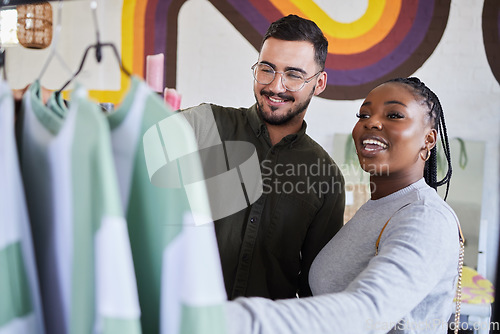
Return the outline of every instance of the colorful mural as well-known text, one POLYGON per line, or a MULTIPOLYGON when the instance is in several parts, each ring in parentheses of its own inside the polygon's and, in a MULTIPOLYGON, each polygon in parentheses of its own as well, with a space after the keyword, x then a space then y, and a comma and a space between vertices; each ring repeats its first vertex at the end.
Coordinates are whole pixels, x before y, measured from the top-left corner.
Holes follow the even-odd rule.
POLYGON ((483 9, 482 18, 483 41, 484 43, 487 59, 493 74, 498 82, 500 83, 500 1, 496 0, 485 0, 483 9))
MULTIPOLYGON (((448 20, 450 0, 369 0, 366 11, 359 19, 349 23, 342 23, 333 19, 312 0, 209 0, 246 39, 258 50, 263 36, 269 24, 278 18, 292 13, 315 21, 324 32, 329 41, 329 52, 325 69, 328 73, 328 86, 321 97, 334 100, 349 100, 363 98, 369 90, 379 83, 393 77, 410 75, 423 65, 440 41, 448 20)), ((177 32, 178 14, 181 7, 187 0, 126 0, 123 5, 122 28, 122 53, 124 65, 134 73, 143 76, 145 72, 145 60, 147 55, 165 53, 165 86, 176 88, 177 56, 177 32)))

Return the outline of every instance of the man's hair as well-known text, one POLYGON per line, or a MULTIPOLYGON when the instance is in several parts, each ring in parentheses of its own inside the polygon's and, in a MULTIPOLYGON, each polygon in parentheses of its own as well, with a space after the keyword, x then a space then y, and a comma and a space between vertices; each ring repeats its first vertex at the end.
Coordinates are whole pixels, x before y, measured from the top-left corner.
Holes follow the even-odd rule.
POLYGON ((263 38, 261 47, 267 39, 271 37, 282 40, 291 41, 307 41, 313 44, 315 52, 315 60, 322 70, 324 70, 326 60, 328 51, 328 42, 320 28, 312 21, 307 19, 292 14, 281 18, 271 24, 263 38))

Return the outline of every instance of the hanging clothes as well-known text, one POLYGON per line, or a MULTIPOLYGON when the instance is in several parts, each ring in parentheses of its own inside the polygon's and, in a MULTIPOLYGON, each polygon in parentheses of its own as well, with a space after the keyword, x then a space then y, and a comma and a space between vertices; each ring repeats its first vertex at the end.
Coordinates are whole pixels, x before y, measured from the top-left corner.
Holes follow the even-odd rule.
MULTIPOLYGON (((196 142, 192 129, 184 119, 171 117, 177 115, 168 109, 163 100, 152 91, 142 79, 132 75, 129 91, 119 107, 112 113, 108 115, 115 163, 119 180, 122 203, 125 209, 138 286, 139 297, 142 313, 141 321, 143 332, 148 334, 163 333, 173 334, 184 333, 225 333, 225 327, 223 303, 226 299, 219 256, 213 223, 195 227, 192 206, 209 208, 205 188, 200 186, 196 199, 188 197, 180 182, 178 187, 160 187, 152 183, 148 173, 145 150, 150 149, 144 137, 147 131, 166 119, 171 120, 175 131, 163 140, 173 141, 182 152, 197 152, 196 142)), ((195 155, 190 166, 190 173, 202 173, 200 160, 195 155)), ((173 162, 169 170, 177 176, 183 173, 177 162, 173 162)), ((159 151, 152 154, 165 155, 162 147, 159 151)))
POLYGON ((6 81, 0 80, 0 218, 0 333, 11 334, 22 334, 27 333, 40 334, 44 333, 43 317, 31 233, 20 172, 14 130, 14 102, 11 90, 6 81))
POLYGON ((67 113, 68 108, 63 98, 62 93, 55 91, 49 96, 46 102, 46 106, 53 112, 62 119, 64 119, 67 113))
POLYGON ((127 228, 119 196, 117 180, 114 168, 108 127, 99 107, 88 99, 86 90, 79 86, 72 92, 69 110, 54 111, 45 106, 40 98, 40 82, 34 82, 23 96, 18 139, 20 150, 21 166, 32 229, 47 333, 75 333, 132 334, 141 333, 139 318, 140 312, 127 228))

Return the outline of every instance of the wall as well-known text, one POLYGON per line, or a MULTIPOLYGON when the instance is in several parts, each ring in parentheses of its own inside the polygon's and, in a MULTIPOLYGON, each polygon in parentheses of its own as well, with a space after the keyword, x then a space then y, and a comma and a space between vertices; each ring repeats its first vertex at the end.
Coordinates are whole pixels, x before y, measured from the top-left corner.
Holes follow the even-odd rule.
MULTIPOLYGON (((499 232, 499 203, 498 188, 499 182, 500 100, 500 86, 491 73, 486 58, 483 44, 481 27, 482 1, 453 0, 448 24, 442 39, 433 54, 415 74, 438 94, 444 109, 450 138, 459 137, 468 140, 485 141, 485 170, 477 172, 484 175, 482 219, 488 221, 487 277, 491 280, 494 276, 499 232)), ((183 107, 194 105, 206 101, 233 106, 247 106, 254 103, 250 66, 257 60, 258 53, 211 4, 203 0, 191 0, 184 5, 180 12, 179 25, 178 70, 177 77, 178 89, 183 95, 183 107)), ((334 133, 349 133, 357 120, 355 115, 362 101, 332 101, 318 97, 313 100, 307 113, 308 133, 330 152, 333 151, 334 133)), ((357 0, 350 9, 363 8, 363 3, 357 0)))
MULTIPOLYGON (((486 277, 493 280, 499 234, 500 118, 500 86, 492 74, 485 55, 481 25, 483 2, 474 0, 452 0, 449 20, 442 39, 432 55, 413 75, 420 77, 439 96, 445 112, 450 137, 460 137, 467 140, 484 142, 484 170, 476 172, 484 174, 482 202, 482 220, 487 221, 487 236, 486 277)), ((250 66, 257 60, 258 53, 208 0, 189 0, 182 7, 179 14, 178 43, 177 89, 183 95, 182 108, 205 102, 210 102, 231 106, 248 106, 254 103, 250 66)), ((307 113, 308 133, 329 151, 333 151, 333 141, 335 133, 350 133, 356 120, 355 115, 362 101, 333 101, 318 97, 313 100, 307 113)), ((84 48, 95 40, 88 0, 65 1, 61 37, 57 48, 71 69, 78 67, 84 48)), ((50 50, 29 50, 17 47, 9 49, 7 57, 9 82, 13 88, 21 88, 36 78, 50 50)), ((118 68, 111 55, 105 54, 104 63, 99 66, 90 58, 79 80, 92 89, 118 89, 120 85, 118 68)), ((103 40, 113 40, 119 48, 121 44, 121 0, 99 0, 98 15, 103 40)), ((346 18, 354 19, 360 16, 366 7, 367 0, 356 0, 345 6, 341 0, 329 1, 315 1, 326 10, 346 18)), ((58 89, 69 77, 69 72, 61 70, 61 64, 54 60, 41 81, 47 88, 58 89)), ((54 11, 59 7, 53 2, 54 11)))

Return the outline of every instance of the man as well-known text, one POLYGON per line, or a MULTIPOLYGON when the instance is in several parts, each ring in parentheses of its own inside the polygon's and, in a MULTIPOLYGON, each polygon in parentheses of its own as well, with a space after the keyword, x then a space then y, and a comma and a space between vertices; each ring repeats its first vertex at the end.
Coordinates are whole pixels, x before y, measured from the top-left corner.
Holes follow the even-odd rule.
MULTIPOLYGON (((312 96, 320 94, 326 87, 327 75, 324 69, 327 53, 328 42, 321 31, 314 22, 292 15, 275 21, 269 28, 263 40, 258 62, 252 66, 256 104, 249 108, 232 108, 206 104, 184 110, 183 113, 192 125, 200 145, 205 144, 211 130, 206 128, 206 120, 200 120, 200 115, 207 112, 216 122, 216 136, 223 142, 235 141, 251 143, 257 152, 262 176, 262 195, 244 209, 216 221, 215 226, 227 294, 230 300, 240 296, 256 296, 277 299, 311 295, 308 280, 309 268, 316 255, 343 225, 344 199, 344 180, 339 169, 325 150, 305 133, 306 127, 304 117, 312 96)), ((224 194, 230 193, 233 189, 225 189, 224 194)))

